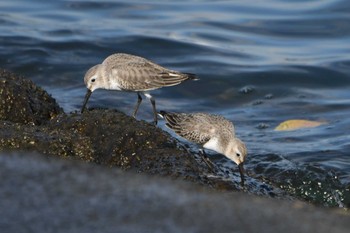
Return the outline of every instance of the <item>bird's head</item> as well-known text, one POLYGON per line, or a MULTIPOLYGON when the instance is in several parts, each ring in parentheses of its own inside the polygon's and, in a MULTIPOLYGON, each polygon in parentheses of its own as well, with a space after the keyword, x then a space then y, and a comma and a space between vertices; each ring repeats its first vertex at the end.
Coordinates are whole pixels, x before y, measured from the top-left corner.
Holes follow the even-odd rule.
POLYGON ((247 149, 245 145, 240 139, 236 138, 234 138, 230 143, 228 149, 225 154, 228 158, 232 160, 238 165, 239 165, 245 161, 245 157, 247 156, 247 149))
POLYGON ((101 65, 99 64, 90 68, 86 73, 84 77, 84 82, 87 88, 92 92, 97 89, 102 87, 102 82, 100 72, 101 72, 100 69, 101 65))

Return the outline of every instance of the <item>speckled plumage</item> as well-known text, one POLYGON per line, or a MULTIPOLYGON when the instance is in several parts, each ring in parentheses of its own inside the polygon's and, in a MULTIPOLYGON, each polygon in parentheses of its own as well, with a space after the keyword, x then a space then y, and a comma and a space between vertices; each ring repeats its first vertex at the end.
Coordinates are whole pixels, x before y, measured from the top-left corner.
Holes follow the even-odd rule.
POLYGON ((244 170, 243 165, 247 152, 247 148, 243 142, 235 136, 235 130, 233 124, 222 116, 204 113, 177 113, 161 111, 159 114, 166 120, 166 126, 173 130, 178 135, 190 141, 194 142, 203 146, 204 148, 212 150, 224 155, 233 161, 238 165, 241 178, 241 184, 244 185, 244 170))
POLYGON ((86 104, 92 92, 97 89, 104 89, 124 91, 137 92, 138 96, 138 101, 133 114, 135 117, 142 99, 139 93, 144 93, 151 101, 153 107, 155 124, 157 121, 157 116, 155 106, 155 101, 148 91, 154 90, 163 87, 176 85, 186 80, 197 80, 197 77, 193 74, 187 73, 183 73, 165 68, 144 58, 133 55, 121 53, 117 53, 109 56, 101 63, 90 68, 86 73, 84 79, 84 83, 88 89, 83 106, 82 111, 83 112, 86 104))
POLYGON ((161 111, 160 114, 166 121, 166 126, 173 130, 178 135, 188 140, 201 145, 205 148, 213 150, 224 155, 238 164, 243 163, 247 152, 245 144, 235 136, 235 130, 233 124, 222 116, 204 113, 172 113, 161 111))
MULTIPOLYGON (((98 65, 95 69, 100 71, 101 75, 104 79, 104 89, 113 89, 113 83, 117 84, 122 91, 149 91, 163 87, 176 85, 188 79, 195 79, 195 76, 191 74, 177 72, 163 67, 144 58, 128 54, 118 53, 110 56, 105 59, 102 64, 98 65)), ((91 74, 85 76, 84 81, 86 85, 88 85, 88 81, 91 74)))
POLYGON ((164 115, 167 122, 166 125, 170 128, 174 130, 178 135, 198 144, 203 145, 208 142, 213 135, 220 134, 227 141, 234 137, 234 127, 232 123, 223 117, 219 115, 211 115, 204 113, 195 113, 191 114, 177 113, 167 113, 164 115))

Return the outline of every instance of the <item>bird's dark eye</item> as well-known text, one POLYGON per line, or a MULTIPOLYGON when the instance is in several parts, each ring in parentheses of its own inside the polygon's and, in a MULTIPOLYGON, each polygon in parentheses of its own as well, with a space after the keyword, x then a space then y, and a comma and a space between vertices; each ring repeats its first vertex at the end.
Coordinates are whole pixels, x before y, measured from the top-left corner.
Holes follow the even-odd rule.
POLYGON ((236 153, 236 156, 240 157, 240 154, 238 153, 236 153))
POLYGON ((95 82, 96 81, 95 77, 94 79, 91 79, 91 82, 95 82))

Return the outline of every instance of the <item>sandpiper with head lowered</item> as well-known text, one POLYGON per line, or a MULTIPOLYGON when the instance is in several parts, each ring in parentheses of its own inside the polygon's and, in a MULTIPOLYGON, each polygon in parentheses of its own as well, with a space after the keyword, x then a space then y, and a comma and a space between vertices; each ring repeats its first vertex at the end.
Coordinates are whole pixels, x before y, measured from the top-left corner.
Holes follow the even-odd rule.
POLYGON ((148 98, 149 98, 153 108, 154 118, 154 123, 157 124, 157 113, 154 99, 148 92, 163 87, 176 85, 186 80, 197 80, 196 75, 188 73, 183 73, 165 68, 139 56, 121 53, 117 53, 109 56, 101 63, 92 67, 85 73, 84 82, 88 90, 87 91, 81 112, 83 112, 88 101, 93 91, 97 89, 104 89, 133 92, 136 92, 139 97, 132 116, 136 117, 137 111, 142 101, 141 92, 148 98))
POLYGON ((243 163, 247 154, 247 148, 243 142, 235 136, 235 132, 234 125, 230 121, 219 115, 215 115, 204 113, 173 113, 162 111, 158 114, 166 120, 166 126, 174 131, 178 135, 188 140, 201 145, 207 149, 213 150, 223 155, 232 160, 238 165, 241 178, 241 184, 244 185, 244 172, 243 163))

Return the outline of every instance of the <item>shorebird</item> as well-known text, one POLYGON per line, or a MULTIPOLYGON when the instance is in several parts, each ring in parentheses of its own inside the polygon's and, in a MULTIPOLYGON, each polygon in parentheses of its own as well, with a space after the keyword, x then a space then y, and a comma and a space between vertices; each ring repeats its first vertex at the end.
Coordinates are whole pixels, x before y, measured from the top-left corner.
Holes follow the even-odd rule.
POLYGON ((183 73, 165 68, 146 59, 138 56, 121 53, 116 53, 106 58, 103 62, 90 68, 86 73, 84 78, 84 82, 87 88, 87 91, 81 112, 83 113, 86 105, 93 91, 97 89, 103 89, 133 92, 137 92, 138 99, 132 116, 135 118, 140 105, 142 101, 141 92, 149 99, 153 107, 154 119, 154 123, 157 124, 157 113, 155 103, 155 99, 150 95, 149 91, 150 91, 164 87, 177 85, 186 80, 198 80, 196 75, 189 73, 183 73))
POLYGON ((243 163, 247 154, 247 149, 244 143, 240 139, 235 136, 235 132, 234 125, 230 121, 219 115, 215 115, 204 113, 192 113, 188 114, 184 113, 177 113, 160 111, 159 115, 166 120, 166 126, 174 131, 178 135, 190 141, 203 146, 203 148, 212 150, 224 155, 231 160, 232 160, 238 165, 241 178, 241 184, 244 185, 244 170, 243 163))

